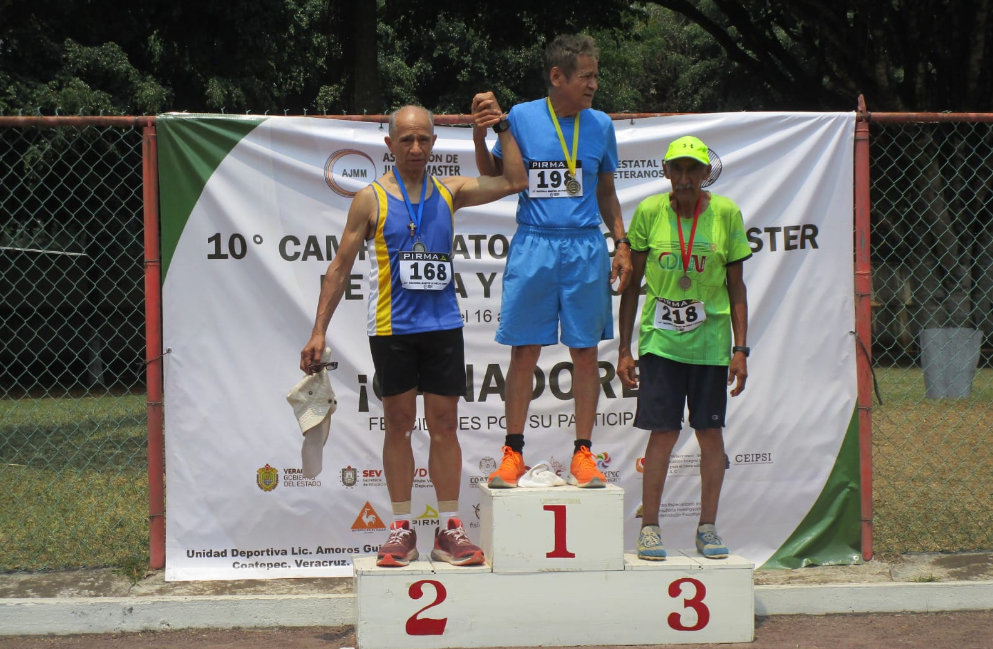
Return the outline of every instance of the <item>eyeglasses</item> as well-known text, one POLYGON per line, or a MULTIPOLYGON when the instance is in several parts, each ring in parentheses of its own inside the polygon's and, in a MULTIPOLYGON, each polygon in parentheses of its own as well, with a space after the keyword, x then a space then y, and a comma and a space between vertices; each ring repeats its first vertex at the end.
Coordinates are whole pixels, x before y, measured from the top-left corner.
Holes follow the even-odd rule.
POLYGON ((309 368, 315 372, 319 371, 323 369, 336 370, 338 366, 338 362, 334 361, 330 361, 321 363, 309 365, 309 368))

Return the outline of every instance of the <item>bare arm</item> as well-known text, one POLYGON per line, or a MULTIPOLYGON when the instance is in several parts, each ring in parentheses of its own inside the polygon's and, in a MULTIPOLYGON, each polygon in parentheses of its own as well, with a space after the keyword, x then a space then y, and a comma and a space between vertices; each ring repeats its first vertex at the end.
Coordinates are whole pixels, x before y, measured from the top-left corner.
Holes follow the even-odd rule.
POLYGON ((617 373, 624 387, 632 388, 637 386, 638 380, 635 371, 635 365, 631 351, 632 335, 637 316, 637 312, 641 289, 641 282, 644 275, 646 261, 648 256, 647 252, 631 251, 632 270, 630 280, 621 295, 619 311, 619 353, 617 373))
MULTIPOLYGON (((503 118, 503 114, 492 92, 478 94, 474 97, 472 107, 475 124, 473 128, 473 137, 476 165, 480 176, 498 176, 502 174, 503 168, 502 161, 493 155, 486 145, 485 139, 488 127, 492 126, 503 118)), ((504 143, 501 139, 501 148, 504 143)))
MULTIPOLYGON (((482 175, 477 178, 456 177, 448 181, 455 195, 455 209, 486 203, 523 190, 527 187, 527 177, 520 151, 515 139, 508 129, 498 135, 504 156, 500 176, 482 175)), ((479 93, 474 99, 473 106, 476 129, 497 123, 502 118, 503 114, 492 93, 479 93)), ((480 147, 474 130, 477 160, 480 156, 480 147)), ((486 155, 493 156, 486 151, 486 155)))
POLYGON ((351 204, 337 253, 328 268, 322 283, 314 326, 311 337, 301 352, 300 369, 309 374, 315 371, 310 367, 319 363, 326 344, 326 334, 332 317, 342 297, 355 259, 362 245, 376 211, 376 200, 372 189, 367 187, 359 192, 351 204))
MULTIPOLYGON (((625 237, 625 230, 619 201, 617 197, 614 182, 614 175, 610 172, 598 173, 598 179, 596 192, 598 205, 602 220, 615 240, 625 237)), ((630 245, 615 246, 615 252, 609 281, 612 284, 619 279, 617 291, 623 293, 629 283, 632 267, 630 245)))
MULTIPOLYGON (((743 263, 728 264, 726 281, 729 295, 733 341, 733 346, 747 346, 747 326, 748 318, 747 291, 743 276, 743 263)), ((745 388, 745 383, 747 379, 747 358, 743 352, 732 353, 731 362, 729 368, 728 385, 730 386, 737 380, 735 387, 730 392, 732 397, 738 396, 745 388)))
POLYGON ((502 172, 502 162, 500 158, 495 157, 488 148, 485 140, 487 131, 486 127, 473 126, 473 139, 475 151, 475 159, 477 168, 480 176, 499 176, 502 172))

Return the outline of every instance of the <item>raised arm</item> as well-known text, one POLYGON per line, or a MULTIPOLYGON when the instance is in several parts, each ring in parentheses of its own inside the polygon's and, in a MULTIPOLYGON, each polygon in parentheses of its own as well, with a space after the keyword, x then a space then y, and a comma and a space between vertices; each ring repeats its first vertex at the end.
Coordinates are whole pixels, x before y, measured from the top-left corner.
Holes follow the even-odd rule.
POLYGON ((476 165, 480 176, 501 176, 503 169, 502 161, 491 153, 486 143, 487 129, 503 119, 503 114, 492 92, 487 93, 479 93, 474 97, 472 109, 475 122, 473 129, 473 137, 476 165))
MULTIPOLYGON (((596 193, 599 210, 603 221, 615 241, 625 237, 625 230, 619 201, 617 197, 614 182, 614 176, 612 172, 604 172, 598 174, 596 193)), ((615 245, 615 252, 609 281, 612 284, 619 279, 617 291, 623 293, 629 283, 632 268, 630 244, 615 245)))
MULTIPOLYGON (((520 150, 511 132, 507 129, 498 134, 503 155, 503 160, 500 166, 500 175, 488 175, 482 172, 478 178, 457 177, 448 180, 455 196, 455 208, 467 207, 490 202, 511 194, 522 191, 527 188, 527 176, 520 150)), ((473 136, 476 147, 477 163, 482 156, 481 149, 485 150, 485 142, 481 148, 477 130, 495 124, 503 118, 503 113, 491 92, 477 94, 473 101, 473 112, 476 124, 473 136)), ((486 151, 486 155, 492 158, 492 154, 486 151)))
POLYGON ((311 337, 301 352, 300 369, 309 375, 315 371, 310 367, 321 362, 321 357, 326 345, 326 336, 330 321, 343 295, 355 259, 366 237, 370 222, 376 210, 376 200, 372 189, 368 187, 359 192, 350 206, 345 226, 336 255, 329 265, 321 286, 316 316, 311 337))

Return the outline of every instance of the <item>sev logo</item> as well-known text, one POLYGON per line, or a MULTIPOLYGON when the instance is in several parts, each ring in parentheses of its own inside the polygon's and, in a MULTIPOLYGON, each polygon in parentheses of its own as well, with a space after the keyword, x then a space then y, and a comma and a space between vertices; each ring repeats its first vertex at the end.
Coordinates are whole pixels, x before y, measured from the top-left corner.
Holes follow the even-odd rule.
POLYGON ((271 492, 279 485, 279 474, 278 469, 271 467, 268 463, 265 466, 257 470, 257 486, 264 492, 271 492))

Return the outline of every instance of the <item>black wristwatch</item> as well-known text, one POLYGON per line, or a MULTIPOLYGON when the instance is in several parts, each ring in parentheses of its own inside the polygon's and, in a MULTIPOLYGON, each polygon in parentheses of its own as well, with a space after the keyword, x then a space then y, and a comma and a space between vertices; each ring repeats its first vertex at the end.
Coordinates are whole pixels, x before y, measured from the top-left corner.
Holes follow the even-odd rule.
POLYGON ((734 353, 740 352, 744 354, 746 358, 750 356, 750 347, 746 346, 733 346, 732 351, 734 353))
POLYGON ((504 132, 510 128, 510 124, 508 120, 504 119, 495 124, 491 127, 493 132, 498 134, 504 132))
POLYGON ((630 249, 631 248, 631 244, 628 238, 626 237, 622 237, 615 240, 615 247, 620 244, 626 244, 629 248, 630 249))

